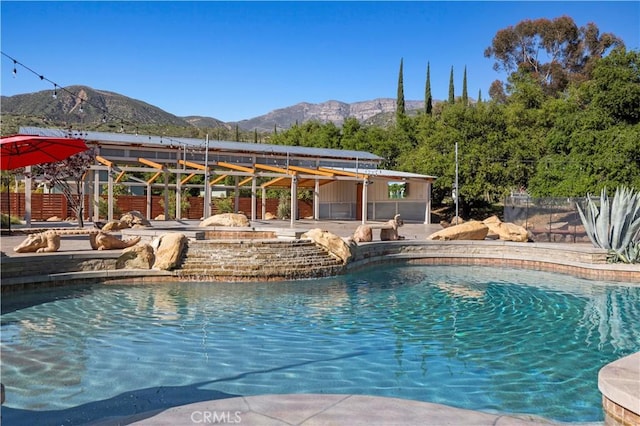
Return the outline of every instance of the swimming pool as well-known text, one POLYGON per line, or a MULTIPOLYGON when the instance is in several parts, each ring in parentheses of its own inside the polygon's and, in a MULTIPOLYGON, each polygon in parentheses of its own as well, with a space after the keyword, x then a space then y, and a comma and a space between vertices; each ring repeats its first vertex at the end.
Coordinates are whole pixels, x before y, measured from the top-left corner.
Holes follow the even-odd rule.
POLYGON ((611 361, 640 350, 640 287, 581 280, 570 276, 522 270, 469 267, 386 266, 355 274, 327 279, 277 283, 183 283, 152 285, 76 287, 2 298, 2 381, 8 389, 2 417, 9 424, 80 424, 105 417, 126 415, 204 400, 243 395, 283 393, 348 393, 400 397, 492 412, 536 414, 556 421, 602 421, 601 397, 597 387, 597 370, 611 361))

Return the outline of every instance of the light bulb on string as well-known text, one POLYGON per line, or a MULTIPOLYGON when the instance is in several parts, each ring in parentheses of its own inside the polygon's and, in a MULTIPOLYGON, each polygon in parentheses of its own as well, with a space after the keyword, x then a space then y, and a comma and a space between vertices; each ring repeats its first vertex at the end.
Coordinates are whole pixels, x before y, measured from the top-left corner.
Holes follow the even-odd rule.
POLYGON ((54 90, 52 95, 53 99, 57 99, 57 86, 58 85, 54 84, 54 90))
POLYGON ((17 62, 16 60, 13 60, 14 65, 13 70, 13 77, 15 78, 17 75, 17 70, 16 66, 17 62))
POLYGON ((83 106, 83 102, 84 102, 81 98, 80 103, 79 112, 82 113, 84 112, 83 106))

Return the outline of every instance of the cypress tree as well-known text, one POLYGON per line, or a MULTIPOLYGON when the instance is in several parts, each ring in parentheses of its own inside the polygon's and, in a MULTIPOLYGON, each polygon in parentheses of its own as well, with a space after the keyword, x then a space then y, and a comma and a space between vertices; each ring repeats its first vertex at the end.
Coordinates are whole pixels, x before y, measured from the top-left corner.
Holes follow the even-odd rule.
POLYGON ((240 134, 239 127, 236 123, 235 130, 235 141, 240 141, 240 134))
POLYGON ((450 104, 454 104, 455 100, 454 82, 453 65, 451 68, 450 75, 449 88, 448 101, 450 104))
POLYGON ((401 58, 399 74, 398 80, 397 97, 397 103, 396 116, 399 121, 405 114, 405 104, 403 84, 403 58, 401 58))
POLYGON ((477 105, 478 104, 482 103, 482 98, 481 89, 479 89, 477 101, 477 105))
POLYGON ((254 128, 254 143, 258 143, 258 134, 257 129, 254 128))
POLYGON ((277 124, 274 124, 274 132, 273 130, 274 135, 277 135, 277 124))
POLYGON ((467 82, 467 72, 466 65, 464 69, 463 80, 462 98, 462 102, 464 106, 468 106, 468 101, 467 82))
POLYGON ((428 61, 427 68, 426 82, 425 97, 425 112, 430 115, 432 112, 432 96, 430 84, 430 65, 428 61))

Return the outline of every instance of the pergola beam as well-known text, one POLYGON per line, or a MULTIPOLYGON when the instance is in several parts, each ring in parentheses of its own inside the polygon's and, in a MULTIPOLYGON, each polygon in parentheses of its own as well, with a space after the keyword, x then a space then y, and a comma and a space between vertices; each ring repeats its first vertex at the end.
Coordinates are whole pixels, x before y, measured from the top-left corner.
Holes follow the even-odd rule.
POLYGON ((253 177, 249 177, 243 180, 238 183, 238 186, 242 186, 250 182, 254 179, 253 177))
POLYGON ((254 169, 242 166, 224 162, 217 162, 216 164, 219 166, 230 169, 244 172, 253 174, 255 171, 254 169))
POLYGON ((196 163, 184 160, 178 160, 178 163, 186 166, 189 167, 200 170, 206 170, 207 168, 206 166, 196 163))
POLYGON ((316 175, 332 177, 336 174, 335 173, 322 170, 313 169, 297 166, 290 165, 289 164, 288 169, 300 172, 305 173, 316 175))
POLYGON ((272 179, 272 180, 262 184, 261 186, 263 189, 282 181, 283 180, 287 180, 291 178, 289 177, 278 177, 274 179, 272 179))
POLYGON ((255 162, 254 167, 257 169, 267 170, 270 171, 284 174, 293 175, 297 173, 294 171, 290 171, 279 167, 262 164, 256 163, 255 162))
POLYGON ((149 184, 153 183, 163 172, 161 171, 156 172, 146 183, 149 184))
POLYGON ((195 176, 198 174, 194 173, 190 173, 189 175, 184 178, 180 181, 180 184, 183 185, 186 183, 195 176))
POLYGON ((139 162, 146 165, 159 170, 165 169, 163 165, 144 158, 138 158, 138 162, 139 162))
POLYGON ((227 174, 223 174, 214 179, 209 182, 209 185, 212 186, 219 182, 223 180, 228 176, 227 174))

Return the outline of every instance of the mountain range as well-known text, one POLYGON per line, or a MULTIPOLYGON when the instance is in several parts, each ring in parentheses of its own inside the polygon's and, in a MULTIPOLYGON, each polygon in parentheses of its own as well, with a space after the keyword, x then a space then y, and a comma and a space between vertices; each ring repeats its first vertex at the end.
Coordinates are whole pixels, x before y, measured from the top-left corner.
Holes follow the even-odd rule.
MULTIPOLYGON (((332 100, 318 104, 303 102, 284 108, 277 109, 263 115, 235 122, 224 122, 213 117, 191 116, 179 117, 143 101, 135 99, 113 92, 95 89, 85 86, 70 86, 68 87, 11 96, 0 96, 2 114, 29 117, 37 117, 46 122, 52 122, 69 125, 119 121, 123 123, 141 125, 165 125, 186 127, 215 128, 222 127, 230 129, 236 126, 245 131, 271 132, 276 128, 285 129, 308 121, 331 122, 339 126, 349 117, 353 117, 363 123, 381 121, 386 122, 391 121, 396 109, 396 99, 385 98, 349 103, 332 100)), ((405 101, 406 111, 423 109, 424 101, 405 101)))

